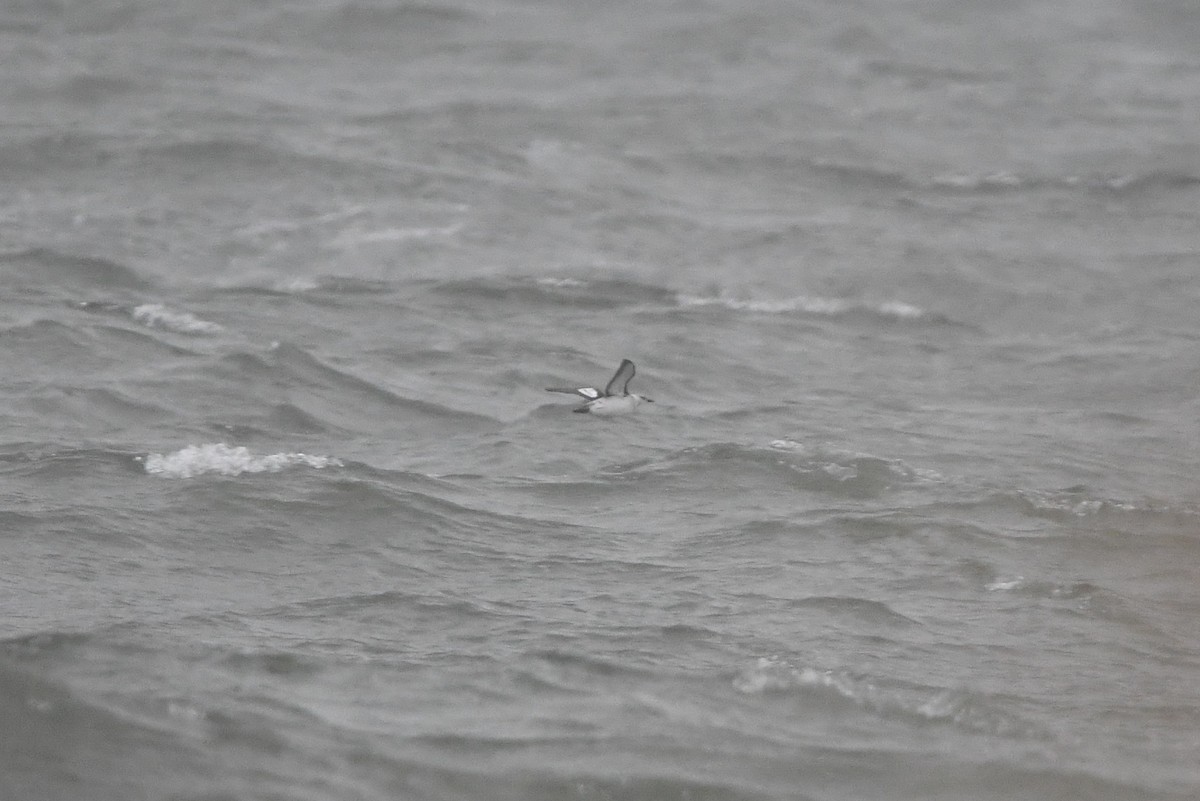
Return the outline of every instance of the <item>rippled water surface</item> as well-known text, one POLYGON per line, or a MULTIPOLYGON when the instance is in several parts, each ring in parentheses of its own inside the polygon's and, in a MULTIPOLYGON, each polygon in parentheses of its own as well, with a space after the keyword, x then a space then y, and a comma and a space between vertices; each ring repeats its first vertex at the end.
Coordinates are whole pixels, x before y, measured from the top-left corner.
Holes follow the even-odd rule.
POLYGON ((1183 0, 1078 2, 614 2, 267 0, 254 4, 108 1, 9 4, 1 11, 0 254, 0 799, 137 799, 1192 799, 1200 795, 1200 399, 1200 65, 1197 15, 1183 0), (604 384, 623 357, 638 364, 631 390, 655 399, 631 417, 591 418, 545 386, 604 384))

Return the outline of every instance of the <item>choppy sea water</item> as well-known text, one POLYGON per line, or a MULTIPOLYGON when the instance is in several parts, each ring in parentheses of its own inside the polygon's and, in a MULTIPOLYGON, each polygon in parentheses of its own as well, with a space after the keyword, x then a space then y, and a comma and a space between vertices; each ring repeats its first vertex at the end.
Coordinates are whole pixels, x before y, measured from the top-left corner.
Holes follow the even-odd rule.
POLYGON ((0 799, 1191 799, 1200 795, 1200 314, 1200 22, 1189 2, 669 2, 165 2, 9 3, 0 12, 0 179, 0 799), (603 383, 625 356, 639 365, 632 389, 656 400, 633 417, 593 419, 544 386, 603 383))

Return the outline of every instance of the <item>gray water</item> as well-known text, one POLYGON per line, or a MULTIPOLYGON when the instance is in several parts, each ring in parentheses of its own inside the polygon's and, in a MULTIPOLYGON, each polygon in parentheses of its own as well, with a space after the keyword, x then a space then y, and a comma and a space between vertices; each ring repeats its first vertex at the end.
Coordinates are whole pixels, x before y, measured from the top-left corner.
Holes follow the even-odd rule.
POLYGON ((288 1, 7 2, 0 11, 0 611, 0 800, 19 799, 650 799, 1192 799, 1200 796, 1200 348, 1200 17, 1189 0, 760 2, 288 1), (623 357, 639 366, 631 389, 656 400, 631 417, 593 419, 544 387, 604 383, 623 357))

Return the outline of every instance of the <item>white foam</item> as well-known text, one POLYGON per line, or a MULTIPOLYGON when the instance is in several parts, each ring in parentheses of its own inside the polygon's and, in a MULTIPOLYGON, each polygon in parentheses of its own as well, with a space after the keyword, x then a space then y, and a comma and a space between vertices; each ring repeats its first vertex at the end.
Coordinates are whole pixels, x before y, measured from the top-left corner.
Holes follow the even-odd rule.
POLYGON ((745 669, 734 678, 733 685, 737 691, 747 694, 760 694, 770 691, 782 690, 800 686, 827 685, 833 683, 833 674, 827 671, 823 672, 808 668, 798 669, 777 656, 759 658, 753 667, 745 669))
POLYGON ((188 312, 175 310, 161 304, 150 303, 137 306, 130 313, 134 320, 149 327, 160 328, 178 333, 194 335, 214 335, 224 330, 219 324, 204 320, 188 312))
POLYGON ((299 277, 291 277, 277 281, 270 287, 276 291, 287 294, 301 294, 318 290, 322 287, 319 280, 313 277, 301 276, 299 277))
POLYGON ((1122 512, 1146 511, 1150 508, 1121 500, 1080 497, 1077 493, 1034 490, 1023 490, 1018 493, 1033 507, 1041 511, 1066 513, 1078 517, 1089 517, 1112 511, 1122 512))
POLYGON ((936 176, 931 179, 932 186, 954 189, 964 189, 971 190, 991 188, 1018 188, 1026 185, 1026 180, 1014 173, 1007 171, 997 171, 992 173, 982 174, 960 173, 949 173, 936 176))
POLYGON ((1024 585, 1025 581, 1023 576, 1018 575, 1010 577, 998 577, 993 581, 986 585, 986 590, 992 592, 999 592, 1013 590, 1019 588, 1024 585))
POLYGON ((802 296, 777 300, 746 299, 723 296, 707 297, 682 294, 678 296, 679 305, 687 307, 702 307, 717 306, 736 311, 748 311, 762 313, 783 313, 799 311, 814 314, 831 315, 843 313, 851 308, 847 302, 836 299, 802 296))
POLYGON ((701 296, 678 294, 677 301, 682 307, 704 307, 717 306, 731 310, 768 314, 801 313, 822 316, 837 316, 859 311, 900 319, 916 319, 927 315, 926 311, 914 305, 899 301, 888 301, 873 305, 853 302, 844 299, 802 295, 780 299, 747 299, 725 296, 701 296))
POLYGON ((276 472, 294 466, 304 466, 318 469, 344 466, 336 457, 312 455, 297 452, 256 455, 243 446, 232 447, 224 443, 210 443, 201 445, 190 445, 180 450, 167 454, 152 453, 143 458, 145 472, 151 474, 174 478, 189 478, 206 474, 236 476, 245 473, 276 472))
POLYGON ((903 319, 915 319, 925 316, 926 312, 917 306, 899 301, 889 301, 878 305, 876 309, 877 312, 886 316, 891 316, 903 319))
POLYGON ((856 679, 841 671, 821 670, 806 666, 799 669, 777 655, 758 659, 756 664, 737 675, 733 682, 734 689, 746 694, 758 694, 782 690, 812 688, 831 691, 857 704, 871 708, 883 707, 883 692, 873 684, 863 679, 856 679))
POLYGON ((549 277, 537 278, 536 284, 556 288, 565 288, 570 289, 587 287, 587 282, 582 280, 568 277, 561 278, 549 277))
POLYGON ((798 668, 777 656, 758 659, 756 663, 739 673, 733 680, 733 687, 741 693, 756 695, 795 690, 836 694, 861 708, 883 716, 902 716, 949 724, 971 731, 1032 737, 1046 736, 1042 731, 1001 710, 991 708, 987 701, 967 691, 954 689, 885 687, 842 670, 819 670, 809 667, 798 668))
POLYGON ((937 719, 944 717, 945 701, 941 693, 931 699, 918 697, 905 699, 898 691, 884 689, 864 678, 857 678, 843 671, 819 670, 809 667, 798 668, 775 656, 758 659, 757 664, 741 672, 734 680, 733 685, 735 689, 746 694, 758 694, 795 689, 814 689, 831 692, 863 708, 880 713, 916 714, 926 718, 937 719))

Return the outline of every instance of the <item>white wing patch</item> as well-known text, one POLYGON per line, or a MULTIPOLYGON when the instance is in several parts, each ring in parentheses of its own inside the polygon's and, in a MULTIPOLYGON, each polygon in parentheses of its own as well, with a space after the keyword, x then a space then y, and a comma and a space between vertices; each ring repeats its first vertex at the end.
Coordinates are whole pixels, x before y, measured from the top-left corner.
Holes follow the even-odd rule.
POLYGON ((653 402, 651 399, 628 393, 628 386, 636 371, 634 363, 628 359, 623 359, 602 393, 597 387, 548 387, 547 391, 552 392, 578 395, 586 400, 585 404, 572 410, 581 413, 590 413, 602 416, 624 414, 634 411, 640 404, 653 402))
POLYGON ((552 392, 578 395, 588 400, 594 400, 600 397, 602 393, 596 387, 581 387, 577 388, 547 388, 547 391, 552 392))

